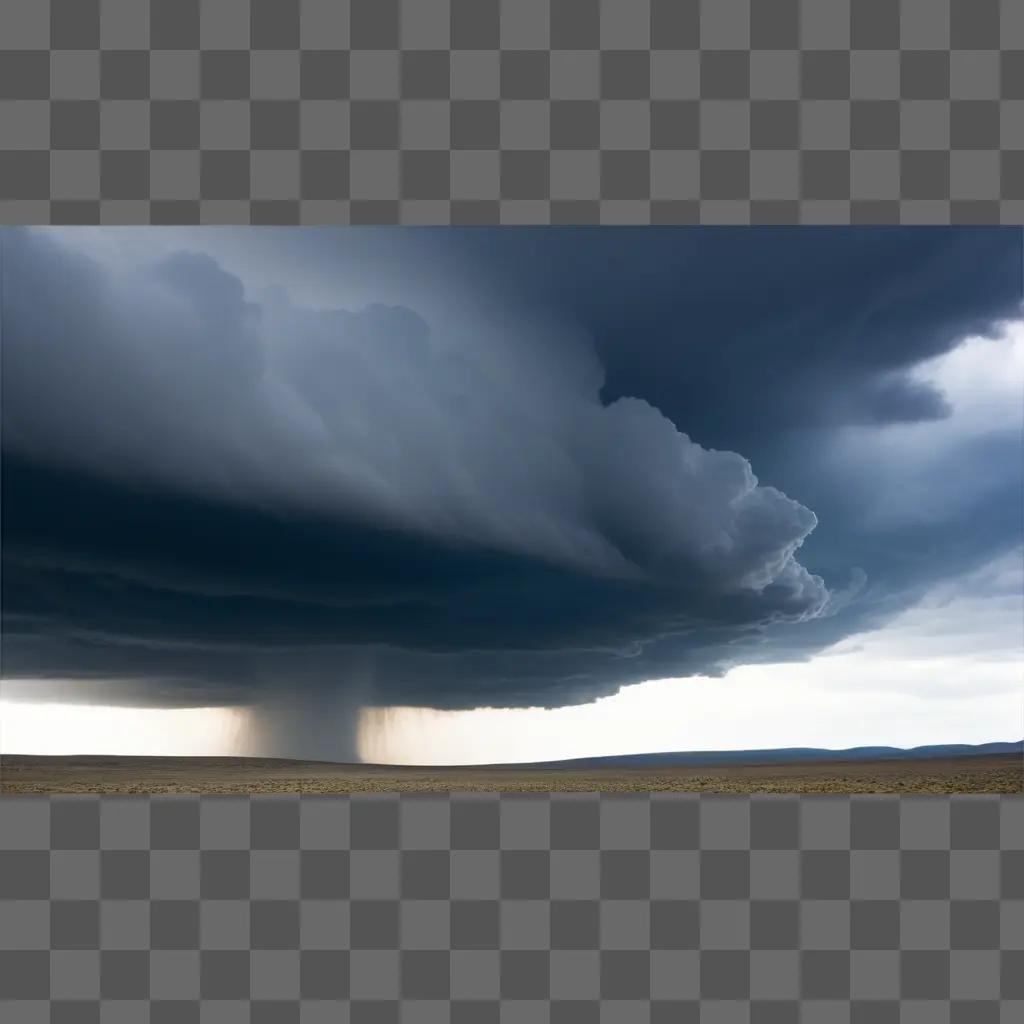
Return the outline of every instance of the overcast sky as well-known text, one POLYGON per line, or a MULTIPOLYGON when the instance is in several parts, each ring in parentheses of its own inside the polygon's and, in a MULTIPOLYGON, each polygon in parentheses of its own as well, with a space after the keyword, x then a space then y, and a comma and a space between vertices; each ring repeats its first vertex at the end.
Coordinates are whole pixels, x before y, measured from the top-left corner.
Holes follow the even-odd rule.
POLYGON ((123 708, 240 708, 210 742, 261 753, 416 761, 522 759, 524 733, 534 736, 529 757, 574 756, 615 750, 1007 740, 1021 735, 1024 348, 1021 231, 1007 228, 760 229, 3 229, 2 439, 5 750, 27 701, 123 708))

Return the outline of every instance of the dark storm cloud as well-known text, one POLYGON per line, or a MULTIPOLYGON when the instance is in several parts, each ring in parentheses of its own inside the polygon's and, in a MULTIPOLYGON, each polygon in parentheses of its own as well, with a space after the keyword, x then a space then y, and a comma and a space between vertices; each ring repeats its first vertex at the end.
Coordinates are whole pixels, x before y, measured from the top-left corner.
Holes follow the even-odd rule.
MULTIPOLYGON (((40 233, 7 232, 3 392, 3 599, 6 676, 102 679, 82 692, 133 679, 143 699, 165 704, 293 688, 308 694, 344 689, 360 700, 442 706, 549 704, 588 699, 645 678, 722 671, 735 662, 805 655, 908 604, 931 579, 965 568, 1020 537, 1009 503, 1018 474, 925 529, 865 531, 858 502, 819 464, 818 441, 840 425, 934 420, 951 412, 944 395, 906 374, 916 364, 1019 309, 1020 246, 1011 232, 678 232, 606 231, 420 234, 412 252, 433 248, 449 277, 459 265, 493 308, 489 316, 418 312, 401 305, 312 311, 279 294, 256 299, 211 257, 185 252, 118 276, 40 233), (508 312, 526 306, 538 313, 530 324, 508 312)), ((331 264, 333 246, 356 245, 343 232, 279 238, 282 265, 331 264)), ((412 272, 389 248, 399 235, 373 252, 399 278, 412 272)), ((1005 446, 983 456, 1003 465, 1005 446)))
POLYGON ((944 417, 950 410, 941 393, 908 379, 906 371, 922 360, 946 351, 966 335, 987 331, 996 320, 1019 316, 1022 270, 1020 232, 1010 228, 796 227, 731 228, 584 227, 481 230, 418 229, 405 235, 364 229, 349 235, 316 231, 308 239, 286 231, 268 235, 268 252, 283 246, 304 277, 327 281, 336 262, 365 282, 377 267, 409 289, 422 282, 421 294, 468 282, 469 297, 485 293, 545 309, 552 318, 583 328, 593 340, 606 374, 605 396, 640 395, 703 444, 752 454, 747 446, 780 430, 828 427, 844 423, 891 423, 944 417))
POLYGON ((700 229, 683 234, 663 228, 645 236, 643 229, 584 230, 548 245, 540 232, 522 236, 505 247, 506 266, 521 276, 533 275, 554 309, 568 310, 591 331, 607 375, 605 396, 641 395, 704 444, 751 453, 751 442, 779 431, 851 423, 888 423, 941 418, 951 410, 941 393, 907 378, 906 371, 922 360, 948 350, 966 335, 987 331, 998 320, 1019 315, 1022 273, 1020 236, 1017 231, 981 229, 700 229))
MULTIPOLYGON (((206 256, 182 253, 120 278, 38 235, 19 231, 7 237, 4 355, 4 610, 13 635, 151 650, 211 649, 225 651, 376 646, 427 652, 591 652, 603 658, 669 633, 697 633, 815 616, 828 602, 825 586, 794 559, 816 521, 812 512, 756 479, 742 455, 703 449, 641 398, 600 402, 601 369, 585 344, 520 333, 514 324, 433 333, 419 316, 401 306, 315 312, 296 307, 280 294, 259 305, 246 302, 241 285, 206 256)), ((443 680, 380 673, 380 697, 472 701, 481 680, 443 680)), ((25 642, 8 654, 7 671, 40 673, 25 642)), ((560 679, 546 681, 557 700, 560 679)))
POLYGON ((243 302, 240 284, 204 256, 180 253, 131 278, 96 282, 93 267, 81 269, 40 238, 16 234, 9 244, 4 421, 6 450, 210 498, 372 521, 458 543, 469 543, 616 578, 672 580, 697 573, 718 589, 761 587, 787 572, 793 552, 814 525, 814 515, 770 488, 760 487, 741 455, 703 450, 640 398, 600 404, 601 368, 584 346, 563 338, 539 338, 507 324, 467 332, 465 325, 433 332, 414 312, 397 306, 311 313, 280 298, 256 307, 243 302))

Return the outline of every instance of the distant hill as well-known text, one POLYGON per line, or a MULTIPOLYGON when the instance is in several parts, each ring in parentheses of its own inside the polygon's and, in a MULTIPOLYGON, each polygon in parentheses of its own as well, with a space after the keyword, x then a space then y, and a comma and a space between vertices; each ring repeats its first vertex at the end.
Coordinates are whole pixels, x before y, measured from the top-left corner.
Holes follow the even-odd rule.
POLYGON ((532 767, 592 768, 609 767, 635 768, 728 764, 763 764, 823 761, 850 761, 888 759, 911 759, 1005 754, 1024 754, 1024 740, 1008 742, 996 742, 976 745, 964 744, 930 745, 911 748, 880 746, 866 746, 837 750, 822 748, 786 748, 728 751, 667 752, 604 756, 530 763, 532 767))

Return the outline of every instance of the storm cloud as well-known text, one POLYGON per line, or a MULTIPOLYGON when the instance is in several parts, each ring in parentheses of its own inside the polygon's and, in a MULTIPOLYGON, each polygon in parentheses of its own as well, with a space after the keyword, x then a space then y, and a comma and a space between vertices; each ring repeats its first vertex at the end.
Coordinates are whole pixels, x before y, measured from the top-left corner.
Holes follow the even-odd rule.
POLYGON ((190 704, 209 699, 422 704, 440 707, 555 705, 589 699, 643 678, 717 672, 745 660, 799 656, 902 607, 942 572, 964 570, 1019 539, 1005 498, 1015 485, 1012 431, 975 437, 996 477, 973 487, 984 513, 967 503, 956 514, 990 516, 988 539, 947 544, 957 516, 877 527, 852 515, 875 486, 837 444, 844 431, 948 420, 955 411, 948 394, 914 367, 1019 313, 1020 240, 1001 230, 787 235, 770 232, 412 232, 404 255, 399 231, 366 252, 396 283, 389 301, 310 302, 305 292, 353 292, 344 272, 360 233, 253 233, 251 265, 276 250, 283 286, 265 290, 217 232, 197 231, 141 261, 120 263, 63 231, 5 229, 2 405, 4 675, 69 681, 91 700, 108 689, 147 703, 190 704), (857 486, 844 493, 842 458, 857 486), (906 558, 892 560, 901 529, 906 558))

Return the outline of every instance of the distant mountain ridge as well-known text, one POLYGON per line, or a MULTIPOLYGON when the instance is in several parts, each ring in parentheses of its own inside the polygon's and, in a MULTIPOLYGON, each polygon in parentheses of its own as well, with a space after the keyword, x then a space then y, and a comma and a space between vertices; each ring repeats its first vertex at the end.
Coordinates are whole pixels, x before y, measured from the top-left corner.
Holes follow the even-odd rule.
POLYGON ((838 750, 803 747, 725 751, 664 752, 605 756, 524 763, 521 767, 559 767, 586 768, 609 767, 656 767, 727 764, 762 764, 823 761, 890 759, 913 759, 1004 754, 1024 754, 1024 740, 978 744, 960 744, 930 745, 907 748, 883 746, 865 746, 838 750))

